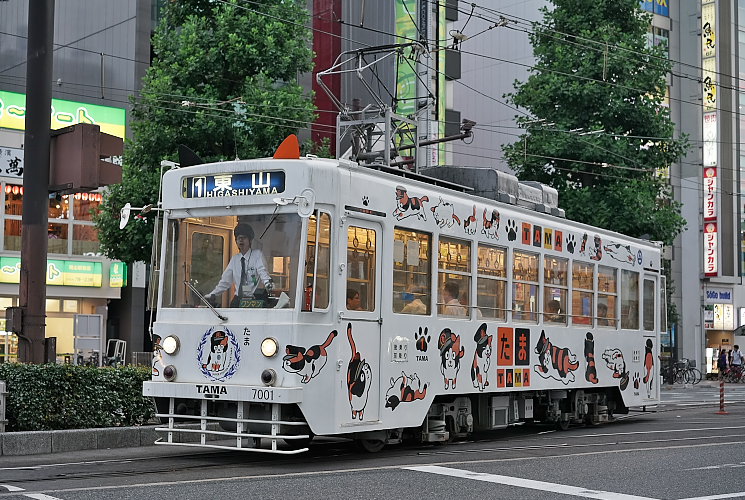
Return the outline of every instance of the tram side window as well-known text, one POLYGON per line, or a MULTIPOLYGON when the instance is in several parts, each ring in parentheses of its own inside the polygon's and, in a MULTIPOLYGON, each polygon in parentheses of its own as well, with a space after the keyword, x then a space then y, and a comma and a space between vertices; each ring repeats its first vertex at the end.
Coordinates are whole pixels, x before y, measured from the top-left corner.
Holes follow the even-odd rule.
POLYGON ((572 324, 579 325, 590 325, 592 322, 593 310, 593 295, 594 277, 595 265, 582 262, 573 262, 572 269, 572 324))
POLYGON ((507 250, 503 248, 479 244, 477 259, 477 299, 478 311, 482 317, 495 319, 506 320, 506 291, 507 285, 506 262, 507 250))
POLYGON ((617 307, 617 270, 611 267, 603 266, 599 266, 598 271, 597 288, 598 292, 597 313, 597 325, 600 327, 607 327, 616 328, 618 318, 617 307))
POLYGON ((468 294, 470 290, 471 268, 471 251, 470 242, 461 240, 442 237, 439 243, 438 270, 438 287, 439 293, 438 302, 438 314, 445 316, 470 317, 470 310, 468 306, 468 294))
POLYGON ((655 320, 654 316, 656 307, 655 302, 656 297, 654 281, 649 279, 643 279, 643 300, 642 304, 643 318, 643 329, 646 331, 654 331, 655 320))
POLYGON ((550 256, 544 256, 544 285, 543 322, 559 324, 566 324, 567 319, 568 303, 567 299, 568 289, 568 259, 550 256))
POLYGON ((639 302, 639 276, 636 272, 625 270, 621 270, 621 328, 628 329, 638 330, 639 326, 639 318, 638 314, 639 302))
POLYGON ((431 306, 431 238, 430 234, 395 227, 394 231, 393 270, 393 310, 398 313, 407 314, 429 315, 431 306))
POLYGON ((536 253, 515 251, 513 255, 513 278, 512 301, 513 319, 519 321, 528 321, 537 322, 537 306, 539 287, 539 255, 536 253))
POLYGON ((311 311, 311 298, 313 301, 312 307, 323 309, 328 307, 329 301, 330 240, 331 223, 329 214, 316 211, 308 218, 307 241, 305 267, 305 295, 303 303, 303 310, 311 311))
POLYGON ((347 256, 347 294, 352 296, 355 292, 359 294, 359 306, 355 304, 351 310, 371 311, 375 310, 376 240, 376 230, 354 226, 349 226, 348 231, 347 256))

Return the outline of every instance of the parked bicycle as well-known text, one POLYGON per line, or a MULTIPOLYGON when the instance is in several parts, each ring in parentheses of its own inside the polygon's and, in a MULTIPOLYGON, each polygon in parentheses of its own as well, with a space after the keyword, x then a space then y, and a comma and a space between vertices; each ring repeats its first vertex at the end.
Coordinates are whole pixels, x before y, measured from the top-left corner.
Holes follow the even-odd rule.
POLYGON ((674 365, 673 378, 673 383, 690 384, 696 384, 702 380, 703 376, 700 370, 695 367, 695 361, 683 358, 674 365))

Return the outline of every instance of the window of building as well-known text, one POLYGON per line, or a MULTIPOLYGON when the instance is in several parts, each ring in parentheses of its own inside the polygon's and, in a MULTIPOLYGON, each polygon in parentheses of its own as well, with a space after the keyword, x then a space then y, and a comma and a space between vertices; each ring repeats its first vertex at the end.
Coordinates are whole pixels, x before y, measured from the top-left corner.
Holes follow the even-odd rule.
POLYGON ((583 262, 573 262, 572 269, 572 324, 581 325, 591 325, 594 309, 593 304, 594 291, 593 293, 595 265, 583 262))
POLYGON ((70 197, 74 199, 74 216, 75 220, 84 221, 93 221, 93 215, 97 212, 102 201, 102 195, 99 193, 76 193, 70 197))
POLYGON ((470 290, 471 268, 471 247, 468 241, 442 237, 439 243, 438 270, 438 288, 439 292, 438 305, 438 314, 447 316, 469 317, 468 294, 470 290))
POLYGON ((393 274, 393 310, 398 313, 407 314, 429 315, 431 304, 431 234, 400 228, 394 228, 393 274))
POLYGON ((477 259, 477 307, 482 317, 495 319, 506 320, 506 291, 507 285, 506 262, 507 250, 503 248, 479 244, 477 259))
POLYGON ((354 226, 349 226, 348 231, 347 256, 347 293, 357 292, 359 296, 359 306, 355 305, 356 310, 369 311, 375 310, 376 245, 376 230, 367 228, 354 226))
POLYGON ((610 327, 615 328, 617 324, 617 269, 605 266, 598 266, 598 284, 597 288, 598 292, 597 311, 597 325, 603 327, 610 327))
POLYGON ((69 224, 66 223, 62 224, 54 223, 48 223, 48 253, 59 254, 68 254, 68 234, 69 224))
POLYGON ((638 330, 639 326, 639 274, 635 272, 626 270, 621 270, 621 328, 638 330))
POLYGON ((568 303, 567 299, 568 293, 568 259, 550 256, 544 256, 544 285, 543 318, 544 322, 559 324, 566 324, 567 320, 568 303))
POLYGON ((537 310, 539 286, 539 255, 536 253, 517 251, 513 253, 512 309, 513 319, 517 321, 528 321, 537 322, 537 310))

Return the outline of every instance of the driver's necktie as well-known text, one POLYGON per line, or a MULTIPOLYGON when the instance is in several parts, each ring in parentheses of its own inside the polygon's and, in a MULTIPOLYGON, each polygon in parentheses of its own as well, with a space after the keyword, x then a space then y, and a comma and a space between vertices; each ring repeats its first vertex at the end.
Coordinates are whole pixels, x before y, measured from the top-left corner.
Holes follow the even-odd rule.
POLYGON ((239 285, 237 294, 239 298, 243 298, 243 286, 246 281, 245 259, 242 255, 241 260, 241 272, 240 283, 239 285))

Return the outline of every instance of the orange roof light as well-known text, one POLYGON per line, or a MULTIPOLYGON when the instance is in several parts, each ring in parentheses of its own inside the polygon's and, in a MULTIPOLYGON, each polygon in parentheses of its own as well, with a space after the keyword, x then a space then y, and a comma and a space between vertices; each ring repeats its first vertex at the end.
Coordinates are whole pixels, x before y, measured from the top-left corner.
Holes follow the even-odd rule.
POLYGON ((291 134, 282 142, 276 151, 273 158, 276 159, 300 159, 300 148, 298 139, 296 135, 291 134))

